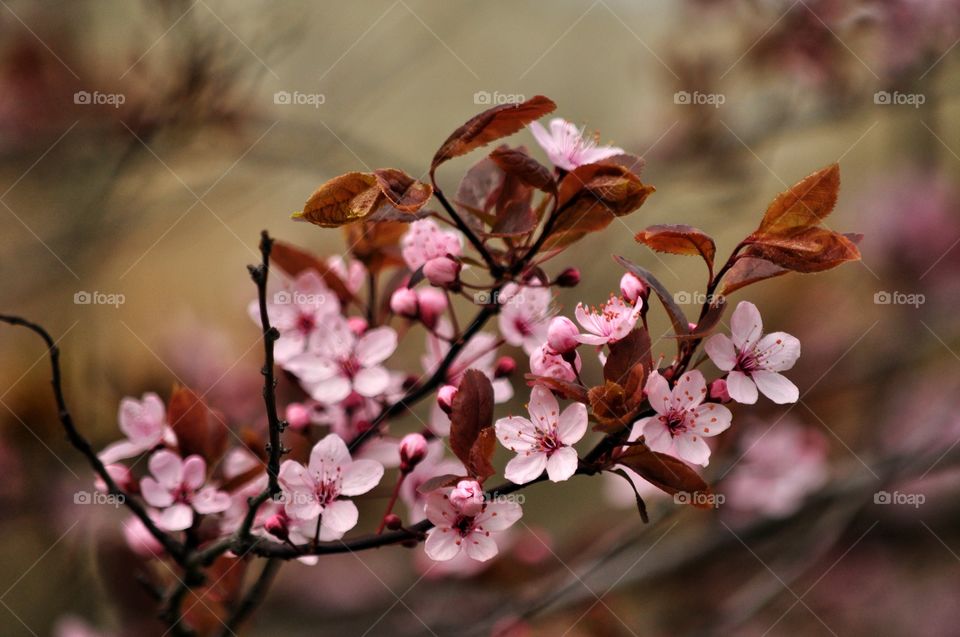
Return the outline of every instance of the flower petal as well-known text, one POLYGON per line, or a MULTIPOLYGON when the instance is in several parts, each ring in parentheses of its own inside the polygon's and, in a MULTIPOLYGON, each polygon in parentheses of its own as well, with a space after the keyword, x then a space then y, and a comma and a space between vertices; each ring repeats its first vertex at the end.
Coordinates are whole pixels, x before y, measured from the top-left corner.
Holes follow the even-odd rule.
POLYGON ((314 383, 305 383, 309 393, 312 398, 317 401, 328 405, 337 403, 347 398, 352 390, 352 385, 349 379, 344 376, 339 375, 314 383))
POLYGON ((367 492, 374 488, 380 481, 384 473, 384 466, 378 461, 367 459, 360 459, 354 461, 344 468, 342 473, 341 494, 347 496, 356 496, 367 492))
POLYGON ((576 450, 568 446, 566 446, 554 451, 548 459, 546 468, 549 479, 553 482, 560 482, 569 479, 576 471, 578 464, 578 458, 576 450))
POLYGON ((457 517, 457 513, 445 493, 439 492, 432 492, 427 495, 425 506, 425 515, 436 527, 448 527, 452 525, 457 517))
POLYGON ((645 443, 651 450, 662 453, 672 453, 674 445, 673 437, 668 427, 658 418, 650 418, 643 429, 643 434, 645 438, 645 443))
POLYGON ((353 389, 358 393, 364 396, 372 398, 381 395, 389 388, 390 382, 390 376, 387 370, 381 366, 361 369, 355 376, 353 380, 353 389))
POLYGON ((358 510, 355 504, 349 500, 338 500, 333 502, 324 508, 321 519, 321 538, 325 541, 337 539, 357 525, 358 519, 358 510), (329 534, 327 538, 323 538, 325 530, 329 534))
POLYGON ((311 451, 308 466, 311 473, 318 473, 322 476, 334 477, 337 470, 343 465, 350 462, 351 458, 347 445, 338 435, 332 433, 327 435, 315 444, 311 451))
POLYGON ((674 403, 676 407, 686 410, 691 409, 702 403, 707 393, 706 383, 703 374, 697 370, 693 370, 682 375, 678 380, 673 391, 674 403))
POLYGON ((487 502, 482 512, 475 519, 475 524, 477 528, 486 531, 495 532, 505 530, 511 526, 522 517, 522 508, 518 503, 510 501, 487 502))
POLYGON ((558 437, 561 442, 567 445, 571 445, 576 443, 582 439, 586 432, 588 425, 588 419, 586 407, 583 403, 573 403, 566 408, 560 415, 557 431, 558 437))
POLYGON ((757 388, 753 380, 747 375, 742 372, 736 371, 731 371, 727 377, 727 390, 731 398, 735 401, 742 404, 756 404, 758 396, 757 388))
POLYGON ((732 340, 724 334, 716 334, 707 339, 704 344, 704 348, 707 354, 715 365, 722 371, 730 371, 735 367, 737 359, 736 351, 732 340))
POLYGON ((381 363, 393 354, 397 346, 398 340, 396 331, 387 326, 373 329, 365 333, 356 344, 355 354, 363 367, 372 367, 381 363))
POLYGON ((705 467, 709 464, 710 448, 702 437, 694 434, 684 434, 676 438, 675 443, 677 457, 690 463, 700 465, 705 467))
POLYGON ((541 452, 524 452, 511 459, 506 466, 504 474, 505 478, 517 484, 524 484, 533 480, 543 473, 547 463, 547 457, 545 453, 541 452))
POLYGON ((164 449, 156 452, 149 459, 148 466, 151 473, 164 488, 171 490, 178 488, 181 484, 182 480, 182 461, 178 455, 170 451, 164 449))
POLYGON ((195 454, 186 458, 182 466, 182 485, 191 490, 195 490, 202 486, 205 481, 206 473, 206 463, 201 456, 195 454))
POLYGON ((181 531, 192 527, 194 515, 192 508, 186 504, 182 503, 177 503, 163 510, 156 521, 157 526, 168 531, 181 531))
POLYGON ((534 428, 541 431, 552 431, 556 426, 558 420, 559 410, 559 406, 557 401, 550 390, 538 385, 532 389, 531 396, 528 406, 529 411, 534 428))
POLYGON ((770 371, 779 372, 791 369, 800 355, 801 345, 797 338, 784 332, 774 332, 763 337, 757 344, 755 350, 759 357, 763 369, 770 371))
POLYGON ((796 403, 799 398, 799 391, 795 384, 784 376, 776 372, 768 371, 756 371, 751 374, 752 379, 756 384, 757 389, 772 401, 778 404, 796 403))
POLYGON ((174 501, 172 494, 155 480, 150 477, 146 477, 141 480, 140 485, 141 494, 144 500, 148 505, 159 508, 164 508, 170 506, 174 501))
POLYGON ((737 306, 731 317, 731 334, 734 345, 741 351, 749 350, 755 345, 762 335, 762 320, 756 305, 746 301, 741 301, 737 306))
POLYGON ((672 405, 672 394, 668 383, 657 370, 653 370, 650 375, 645 385, 645 392, 652 408, 659 414, 668 414, 672 405))
POLYGON ((198 492, 191 501, 192 506, 197 513, 204 514, 211 514, 220 513, 227 510, 231 504, 231 498, 226 492, 220 491, 212 487, 206 487, 198 492))
POLYGON ((490 537, 482 533, 474 532, 468 535, 462 540, 462 544, 465 549, 467 556, 476 561, 483 562, 493 558, 498 554, 498 548, 496 542, 490 537))
POLYGON ((699 406, 696 410, 695 416, 690 424, 690 429, 703 437, 712 437, 728 429, 731 425, 732 415, 729 409, 725 406, 714 403, 709 403, 699 406))
POLYGON ((531 450, 535 444, 534 438, 535 432, 534 426, 527 418, 511 416, 496 420, 494 427, 497 438, 504 447, 515 452, 525 452, 531 450))
POLYGON ((426 554, 429 558, 435 561, 448 561, 459 555, 461 548, 459 534, 449 528, 443 527, 437 527, 429 531, 424 546, 426 554))

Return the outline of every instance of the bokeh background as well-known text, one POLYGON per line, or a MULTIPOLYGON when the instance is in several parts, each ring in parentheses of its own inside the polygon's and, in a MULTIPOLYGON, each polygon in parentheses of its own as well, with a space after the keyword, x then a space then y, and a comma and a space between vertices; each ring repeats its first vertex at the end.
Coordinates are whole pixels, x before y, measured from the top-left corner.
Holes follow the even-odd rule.
MULTIPOLYGON (((960 5, 955 0, 531 1, 226 2, 221 0, 1 2, 0 10, 0 309, 42 321, 63 348, 67 394, 79 426, 100 447, 115 438, 118 399, 152 390, 166 397, 177 380, 194 387, 237 426, 261 426, 258 333, 245 312, 254 290, 246 273, 261 229, 327 255, 343 251, 341 234, 288 221, 317 185, 339 172, 391 166, 422 175, 436 146, 461 122, 496 101, 545 94, 559 103, 558 114, 647 159, 643 178, 658 190, 640 211, 577 245, 564 259, 582 270, 584 283, 559 298, 568 312, 579 299, 596 303, 616 288, 620 272, 607 254, 623 254, 654 271, 669 288, 693 296, 704 287, 700 261, 655 256, 633 242, 633 234, 652 223, 689 223, 715 235, 722 254, 755 227, 769 199, 808 173, 839 160, 843 186, 830 228, 864 233, 863 261, 817 276, 788 275, 737 293, 759 305, 768 326, 800 337, 804 353, 791 375, 802 391, 797 405, 738 408, 706 475, 728 499, 715 510, 695 510, 652 497, 650 525, 640 522, 630 496, 599 478, 528 488, 524 520, 504 558, 474 574, 425 572, 422 556, 400 548, 327 559, 319 567, 287 566, 247 635, 952 635, 960 618, 952 593, 960 583, 958 488, 960 381, 960 256, 958 96, 960 5), (78 303, 85 293, 123 303, 78 303)), ((26 332, 3 327, 0 332, 0 629, 3 635, 152 635, 142 620, 152 612, 120 530, 122 511, 74 504, 74 493, 93 488, 89 470, 63 439, 49 395, 42 345, 26 332)), ((418 341, 408 338, 392 365, 418 372, 418 341)), ((449 192, 476 155, 445 165, 439 179, 449 192)))

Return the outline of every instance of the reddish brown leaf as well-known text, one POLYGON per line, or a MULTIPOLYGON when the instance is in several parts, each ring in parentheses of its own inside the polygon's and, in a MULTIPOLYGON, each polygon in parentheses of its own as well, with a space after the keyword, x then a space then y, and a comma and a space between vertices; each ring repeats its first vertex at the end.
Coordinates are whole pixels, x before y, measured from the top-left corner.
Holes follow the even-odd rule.
POLYGON ((762 258, 740 257, 722 279, 723 283, 721 290, 721 295, 728 295, 737 290, 753 283, 785 274, 790 271, 762 258))
POLYGON ((305 270, 313 269, 319 273, 327 286, 337 295, 341 302, 347 302, 354 297, 347 288, 341 277, 328 267, 325 262, 316 256, 297 247, 281 241, 274 241, 271 251, 271 260, 286 273, 293 278, 305 270))
POLYGON ((454 486, 460 480, 465 477, 452 474, 443 474, 429 479, 421 484, 417 489, 417 492, 421 494, 426 494, 437 489, 450 486, 454 486))
POLYGON ((449 441, 452 450, 465 466, 469 467, 471 463, 471 451, 482 430, 491 426, 493 421, 493 390, 491 382, 481 371, 470 369, 465 372, 460 382, 458 391, 454 399, 450 416, 451 424, 449 441))
POLYGON ((696 228, 686 225, 674 224, 652 225, 634 236, 636 240, 659 252, 681 255, 701 256, 712 273, 716 248, 712 238, 696 228))
POLYGON ((400 240, 408 227, 406 223, 398 221, 381 221, 377 222, 363 222, 344 227, 351 253, 369 269, 375 273, 387 267, 406 265, 401 253, 400 240))
POLYGON ((551 377, 545 376, 538 376, 531 374, 526 374, 525 378, 529 386, 542 386, 558 394, 564 398, 587 404, 589 403, 587 391, 583 386, 551 377))
POLYGON ((677 336, 684 337, 688 335, 689 331, 688 321, 670 293, 649 271, 620 256, 614 256, 614 260, 651 287, 655 292, 665 308, 673 326, 677 336))
POLYGON ((416 212, 427 203, 432 196, 433 189, 431 185, 417 181, 399 169, 381 169, 374 171, 374 175, 382 192, 393 207, 403 212, 416 212))
POLYGON ((200 396, 185 386, 176 386, 170 397, 167 410, 167 416, 171 427, 176 435, 178 447, 182 456, 196 454, 201 456, 206 460, 208 468, 213 466, 226 450, 227 438, 227 428, 220 415, 211 411, 200 396))
POLYGON ((521 148, 512 149, 504 145, 491 152, 489 158, 507 174, 515 176, 533 188, 546 192, 554 192, 556 188, 556 183, 549 169, 530 156, 521 148))
POLYGON ((529 123, 555 110, 556 106, 552 100, 538 95, 522 103, 498 105, 473 117, 451 134, 436 153, 431 164, 431 174, 445 161, 468 153, 491 142, 516 133, 529 123))
POLYGON ((835 267, 845 262, 861 259, 859 250, 852 240, 843 235, 821 227, 812 227, 794 233, 789 236, 767 237, 756 243, 749 245, 745 253, 748 257, 758 257, 790 270, 803 273, 819 272, 835 267))
POLYGON ((482 484, 488 478, 494 474, 495 470, 492 464, 492 460, 496 445, 496 440, 495 433, 492 427, 487 427, 481 430, 470 451, 467 469, 469 474, 482 484))
POLYGON ((830 214, 836 202, 840 184, 839 165, 835 163, 806 177, 787 190, 779 194, 768 207, 761 223, 754 236, 782 236, 816 225, 830 214))
POLYGON ((698 506, 708 506, 710 490, 706 482, 689 466, 680 460, 666 454, 652 451, 642 444, 630 447, 616 462, 622 464, 633 470, 650 483, 671 495, 682 492, 690 495, 688 501, 698 506), (694 495, 701 493, 701 497, 694 495))
POLYGON ((594 417, 598 423, 595 427, 595 431, 610 432, 619 431, 631 425, 635 418, 636 407, 630 404, 623 388, 618 384, 608 380, 604 385, 591 388, 588 393, 590 407, 594 417))
POLYGON ((334 178, 321 185, 310 197, 301 212, 294 213, 293 218, 306 221, 322 227, 337 227, 365 219, 377 217, 382 220, 413 220, 417 218, 415 212, 425 205, 432 195, 432 187, 416 180, 398 169, 381 169, 371 173, 351 172, 334 178))
POLYGON ((651 342, 648 332, 644 329, 635 328, 622 339, 609 345, 609 354, 603 368, 603 375, 605 380, 623 385, 630 371, 637 364, 641 364, 648 372, 652 367, 651 342))

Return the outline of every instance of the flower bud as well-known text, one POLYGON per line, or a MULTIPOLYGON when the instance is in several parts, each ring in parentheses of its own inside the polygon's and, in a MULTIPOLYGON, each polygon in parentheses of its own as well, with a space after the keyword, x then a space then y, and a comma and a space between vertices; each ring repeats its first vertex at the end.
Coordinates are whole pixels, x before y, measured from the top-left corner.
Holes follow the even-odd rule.
POLYGON ((412 433, 402 437, 399 447, 399 451, 401 462, 400 467, 401 471, 405 473, 410 471, 423 460, 427 453, 428 446, 425 437, 419 433, 412 433))
MULTIPOLYGON (((131 492, 136 493, 139 486, 138 482, 134 478, 129 468, 125 465, 117 463, 106 465, 105 469, 118 488, 126 492, 131 492)), ((107 484, 98 476, 95 479, 95 487, 99 492, 108 493, 107 484)))
POLYGON ((515 371, 516 371, 517 365, 516 361, 510 356, 502 356, 497 361, 494 374, 495 378, 504 378, 512 376, 515 371))
POLYGON ((451 414, 453 402, 458 392, 458 387, 451 385, 444 385, 438 392, 437 399, 439 407, 448 415, 451 414))
POLYGON ((555 281, 555 284, 561 287, 575 287, 580 283, 581 277, 580 270, 574 267, 569 267, 562 271, 557 277, 555 281))
POLYGON ((285 419, 290 428, 297 431, 302 431, 309 427, 311 420, 311 409, 307 406, 301 403, 294 402, 289 404, 286 408, 285 413, 285 419))
POLYGON ((437 257, 426 262, 423 267, 423 273, 432 285, 439 287, 449 287, 458 280, 461 267, 460 263, 448 257, 437 257))
POLYGON ((402 520, 396 513, 391 513, 384 516, 384 525, 387 529, 392 530, 399 530, 402 526, 402 520))
POLYGON ((625 300, 635 305, 638 299, 646 297, 649 292, 648 286, 632 273, 628 272, 621 277, 620 284, 621 294, 625 300))
POLYGON ((133 517, 123 524, 123 534, 128 547, 138 556, 145 559, 160 558, 167 554, 162 544, 156 539, 139 518, 133 517))
POLYGON ((480 513, 484 502, 484 494, 480 485, 476 480, 461 480, 448 496, 450 502, 457 511, 466 516, 470 517, 475 516, 480 513))
POLYGON ((390 301, 390 309, 394 314, 408 318, 414 318, 418 315, 419 309, 418 299, 416 291, 406 287, 400 287, 393 292, 390 301))
POLYGON ((362 336, 368 327, 368 323, 365 318, 358 316, 352 316, 347 319, 347 323, 350 330, 357 336, 362 336))
POLYGON ((710 385, 709 390, 709 397, 722 403, 727 403, 731 401, 731 398, 728 391, 726 379, 715 379, 710 385))
POLYGON ((427 328, 432 329, 435 327, 439 318, 446 309, 447 305, 446 295, 442 292, 438 290, 430 288, 425 288, 417 292, 418 298, 420 320, 422 321, 427 328))
POLYGON ((264 530, 271 535, 281 540, 287 540, 288 536, 288 519, 284 512, 281 511, 269 517, 264 523, 264 530))
POLYGON ((574 350, 579 344, 577 338, 579 335, 579 331, 574 323, 568 318, 559 316, 552 319, 548 328, 547 339, 547 343, 551 349, 560 354, 565 354, 574 350))

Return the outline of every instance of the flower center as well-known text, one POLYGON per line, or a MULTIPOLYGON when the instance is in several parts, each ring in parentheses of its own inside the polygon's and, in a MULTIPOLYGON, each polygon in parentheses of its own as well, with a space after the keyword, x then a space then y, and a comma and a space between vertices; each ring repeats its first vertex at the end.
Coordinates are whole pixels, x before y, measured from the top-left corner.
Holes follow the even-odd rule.
POLYGON ((340 494, 342 478, 341 477, 342 470, 338 467, 334 476, 327 476, 325 479, 321 472, 316 472, 315 479, 314 493, 318 502, 325 507, 334 501, 340 494))
POLYGON ((302 313, 298 315, 296 323, 296 329, 305 335, 312 333, 316 327, 316 321, 313 315, 305 313, 302 313))
POLYGON ((341 358, 338 362, 343 375, 351 379, 361 370, 361 365, 358 359, 354 355, 350 355, 341 358))
POLYGON ((675 437, 685 432, 688 428, 686 420, 686 411, 682 410, 671 410, 668 415, 662 415, 658 418, 669 430, 671 437, 675 437))
POLYGON ((737 369, 744 372, 748 372, 755 371, 761 368, 760 357, 753 351, 745 351, 740 353, 737 359, 736 366, 737 369))
POLYGON ((539 432, 537 440, 539 450, 548 454, 548 456, 565 445, 559 440, 557 431, 548 431, 546 432, 539 432))

